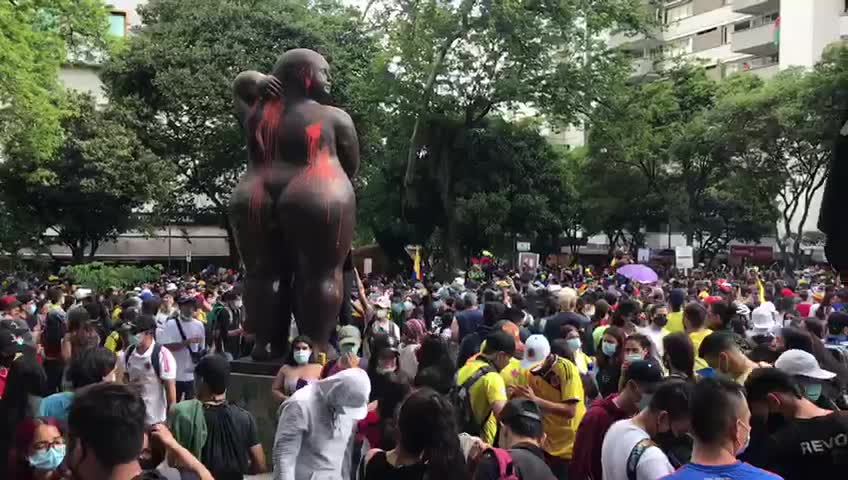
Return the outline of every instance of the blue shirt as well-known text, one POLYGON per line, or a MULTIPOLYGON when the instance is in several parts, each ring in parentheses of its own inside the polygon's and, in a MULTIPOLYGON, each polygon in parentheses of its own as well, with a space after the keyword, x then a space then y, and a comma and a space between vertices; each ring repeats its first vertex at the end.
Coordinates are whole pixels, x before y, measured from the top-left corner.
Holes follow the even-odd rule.
POLYGON ((783 480, 782 477, 744 462, 737 462, 730 465, 712 466, 689 463, 679 469, 674 473, 663 478, 663 480, 783 480))
POLYGON ((39 409, 38 416, 43 417, 52 417, 63 422, 67 422, 69 408, 73 400, 74 396, 73 392, 60 392, 48 396, 42 399, 39 409))

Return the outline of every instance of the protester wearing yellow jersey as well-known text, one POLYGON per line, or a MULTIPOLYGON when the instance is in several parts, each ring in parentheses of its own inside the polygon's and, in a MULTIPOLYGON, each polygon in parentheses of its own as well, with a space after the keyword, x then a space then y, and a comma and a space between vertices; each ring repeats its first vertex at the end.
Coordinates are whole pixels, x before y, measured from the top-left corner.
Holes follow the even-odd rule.
POLYGON ((469 361, 457 372, 457 385, 467 387, 473 416, 479 427, 481 440, 489 445, 494 443, 497 432, 497 417, 507 401, 506 385, 500 373, 508 364, 515 351, 515 340, 511 335, 503 331, 496 331, 486 337, 482 353, 475 359, 469 361), (485 368, 489 371, 474 379, 473 378, 478 371, 485 368), (470 381, 470 385, 465 385, 470 381))
POLYGON ((667 323, 665 327, 669 333, 684 332, 683 315, 683 307, 686 297, 686 292, 682 289, 673 289, 669 295, 669 310, 667 317, 667 323))
MULTIPOLYGON (((712 331, 704 326, 706 321, 707 313, 706 309, 701 305, 693 302, 685 306, 684 313, 684 324, 689 337, 693 345, 695 353, 699 352, 699 348, 702 342, 712 331)), ((705 368, 709 366, 705 360, 699 356, 695 357, 695 371, 705 368)))
POLYGON ((525 344, 525 358, 521 366, 526 368, 527 386, 513 386, 512 393, 516 396, 529 398, 539 405, 545 414, 543 421, 544 432, 546 436, 543 445, 547 462, 555 476, 560 479, 567 478, 569 463, 572 457, 576 432, 585 412, 584 393, 581 377, 575 364, 564 356, 569 350, 566 340, 562 339, 554 341, 554 352, 546 337, 542 335, 531 335, 525 344))

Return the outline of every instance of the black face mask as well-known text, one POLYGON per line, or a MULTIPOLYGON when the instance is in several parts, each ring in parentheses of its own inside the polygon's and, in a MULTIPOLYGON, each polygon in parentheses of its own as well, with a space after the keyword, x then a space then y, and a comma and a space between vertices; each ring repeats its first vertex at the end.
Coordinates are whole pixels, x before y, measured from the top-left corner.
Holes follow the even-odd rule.
POLYGON ((658 315, 654 317, 653 322, 656 326, 662 327, 666 326, 668 322, 668 319, 666 315, 658 315))
POLYGON ((688 435, 677 435, 670 430, 669 431, 658 433, 652 439, 663 452, 665 453, 673 467, 676 469, 690 462, 692 452, 693 444, 692 438, 688 435))

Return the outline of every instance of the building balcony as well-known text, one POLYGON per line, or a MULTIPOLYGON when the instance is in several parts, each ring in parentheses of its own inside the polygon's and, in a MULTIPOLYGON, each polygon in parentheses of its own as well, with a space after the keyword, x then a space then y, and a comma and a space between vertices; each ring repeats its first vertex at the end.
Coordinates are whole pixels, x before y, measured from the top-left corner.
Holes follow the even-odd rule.
POLYGON ((763 14, 770 12, 779 10, 780 0, 734 0, 732 4, 732 9, 736 12, 754 15, 763 14))
POLYGON ((629 81, 632 83, 638 83, 655 80, 659 77, 656 66, 655 61, 649 58, 639 58, 633 60, 631 67, 632 69, 629 81))
POLYGON ((779 46, 775 44, 775 27, 771 24, 764 24, 756 27, 734 32, 732 38, 732 47, 733 51, 760 56, 776 54, 779 50, 779 46))
POLYGON ((639 33, 632 35, 623 32, 619 32, 611 34, 608 41, 608 46, 613 49, 634 50, 650 49, 659 46, 662 42, 662 35, 661 30, 657 27, 646 33, 639 33))
POLYGON ((768 80, 778 74, 780 70, 779 64, 774 64, 765 66, 753 68, 749 71, 753 74, 759 77, 764 80, 768 80))

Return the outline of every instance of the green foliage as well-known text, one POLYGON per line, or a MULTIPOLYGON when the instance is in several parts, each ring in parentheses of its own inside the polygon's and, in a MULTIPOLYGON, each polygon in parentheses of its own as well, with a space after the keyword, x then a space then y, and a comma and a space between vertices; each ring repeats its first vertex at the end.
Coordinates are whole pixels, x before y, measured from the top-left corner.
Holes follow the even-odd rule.
POLYGON ((229 0, 152 0, 140 10, 144 24, 128 41, 126 47, 107 64, 103 75, 111 100, 131 113, 134 129, 144 145, 179 172, 175 194, 171 199, 172 220, 180 220, 206 210, 198 205, 209 205, 228 229, 227 206, 230 193, 246 163, 247 155, 241 130, 234 116, 231 83, 238 73, 245 70, 270 71, 280 54, 294 47, 311 48, 324 54, 333 68, 333 94, 338 105, 351 113, 363 144, 363 159, 366 163, 375 138, 369 125, 379 118, 378 103, 367 97, 367 90, 374 85, 375 76, 370 69, 377 46, 366 34, 354 11, 346 9, 332 1, 315 2, 279 0, 252 2, 229 0), (196 201, 198 196, 208 201, 196 201))
POLYGON ((0 95, 0 142, 5 150, 27 151, 36 160, 49 158, 62 142, 62 130, 60 124, 64 108, 58 76, 59 68, 69 55, 75 58, 92 49, 104 48, 104 34, 107 26, 105 5, 99 0, 19 0, 0 2, 0 95))
POLYGON ((65 269, 65 274, 76 284, 102 292, 109 288, 118 288, 122 289, 135 287, 141 284, 156 281, 161 277, 161 266, 146 266, 142 267, 123 265, 118 266, 108 265, 101 262, 88 263, 70 266, 65 269))
POLYGON ((96 107, 94 100, 89 95, 68 93, 65 100, 66 109, 60 123, 64 140, 54 155, 39 161, 27 151, 13 150, 0 168, 0 180, 4 204, 16 210, 15 215, 38 222, 41 234, 49 228, 55 231, 59 241, 70 248, 75 261, 81 261, 87 250, 92 256, 102 242, 138 225, 137 212, 163 191, 167 192, 172 169, 143 147, 132 132, 117 120, 113 111, 96 107))

